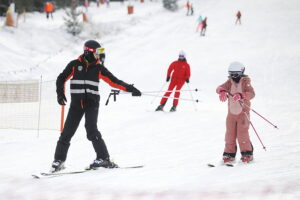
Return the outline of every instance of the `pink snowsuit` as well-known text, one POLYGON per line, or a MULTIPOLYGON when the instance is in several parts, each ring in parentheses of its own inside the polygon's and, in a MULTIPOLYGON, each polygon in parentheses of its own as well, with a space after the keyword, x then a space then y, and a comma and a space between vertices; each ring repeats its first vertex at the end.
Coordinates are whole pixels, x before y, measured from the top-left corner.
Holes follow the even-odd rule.
MULTIPOLYGON (((238 140, 239 147, 241 152, 252 152, 253 148, 250 140, 248 131, 249 127, 249 121, 246 115, 248 116, 250 120, 249 110, 246 106, 242 107, 239 101, 234 101, 232 96, 228 95, 228 113, 226 121, 226 125, 225 146, 224 153, 227 153, 235 155, 237 148, 236 144, 236 140, 238 140)), ((241 93, 243 97, 241 101, 250 107, 250 99, 254 98, 255 94, 254 90, 251 85, 251 81, 249 77, 244 75, 240 80, 239 83, 234 82, 230 77, 224 84, 220 85, 217 89, 218 94, 224 89, 229 92, 233 95, 237 93, 241 93)))

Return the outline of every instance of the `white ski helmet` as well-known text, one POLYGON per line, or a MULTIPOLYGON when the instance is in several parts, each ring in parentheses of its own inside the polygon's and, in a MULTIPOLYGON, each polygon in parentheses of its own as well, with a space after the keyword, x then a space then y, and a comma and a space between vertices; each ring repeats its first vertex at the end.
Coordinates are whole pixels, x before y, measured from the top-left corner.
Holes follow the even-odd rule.
POLYGON ((245 70, 245 66, 242 63, 238 62, 234 62, 230 63, 228 70, 229 75, 234 78, 235 78, 239 77, 243 75, 245 70))
POLYGON ((186 55, 184 51, 182 49, 179 53, 179 59, 183 59, 186 58, 186 55))

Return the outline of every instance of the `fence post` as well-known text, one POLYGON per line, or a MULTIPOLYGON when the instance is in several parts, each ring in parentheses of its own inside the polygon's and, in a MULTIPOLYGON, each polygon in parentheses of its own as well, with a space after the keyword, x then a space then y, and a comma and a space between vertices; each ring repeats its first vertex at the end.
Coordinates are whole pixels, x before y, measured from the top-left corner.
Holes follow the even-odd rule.
POLYGON ((41 74, 40 81, 40 85, 39 83, 40 89, 39 87, 40 91, 39 98, 39 102, 38 117, 38 121, 37 134, 37 138, 39 138, 40 123, 40 119, 41 115, 40 117, 41 109, 41 105, 42 97, 41 99, 42 95, 42 76, 41 74))

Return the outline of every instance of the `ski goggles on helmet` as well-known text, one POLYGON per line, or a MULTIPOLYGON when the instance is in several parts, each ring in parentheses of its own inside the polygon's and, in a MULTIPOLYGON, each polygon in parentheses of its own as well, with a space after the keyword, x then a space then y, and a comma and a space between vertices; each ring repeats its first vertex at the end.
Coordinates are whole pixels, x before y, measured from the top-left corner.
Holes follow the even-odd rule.
POLYGON ((239 77, 243 75, 243 72, 239 71, 230 71, 228 72, 230 77, 235 78, 239 77))
POLYGON ((85 46, 84 49, 85 50, 90 51, 98 55, 103 54, 105 52, 105 48, 99 47, 101 48, 95 48, 97 49, 90 48, 85 46))

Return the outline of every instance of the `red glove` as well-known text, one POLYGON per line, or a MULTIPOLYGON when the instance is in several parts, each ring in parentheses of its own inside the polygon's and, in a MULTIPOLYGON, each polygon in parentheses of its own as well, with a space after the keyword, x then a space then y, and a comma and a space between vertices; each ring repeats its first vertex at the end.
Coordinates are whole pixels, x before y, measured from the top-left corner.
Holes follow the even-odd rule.
POLYGON ((233 95, 233 99, 234 101, 238 101, 245 98, 245 94, 237 93, 233 95))
POLYGON ((219 94, 219 97, 220 101, 225 102, 227 99, 227 95, 225 91, 221 91, 219 94))

